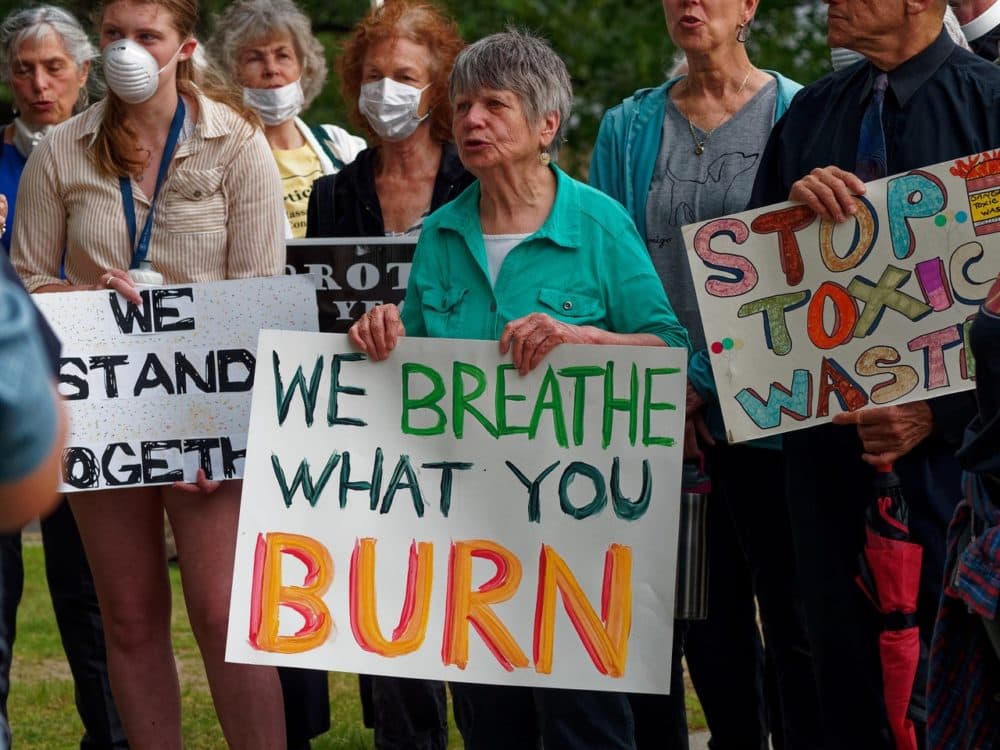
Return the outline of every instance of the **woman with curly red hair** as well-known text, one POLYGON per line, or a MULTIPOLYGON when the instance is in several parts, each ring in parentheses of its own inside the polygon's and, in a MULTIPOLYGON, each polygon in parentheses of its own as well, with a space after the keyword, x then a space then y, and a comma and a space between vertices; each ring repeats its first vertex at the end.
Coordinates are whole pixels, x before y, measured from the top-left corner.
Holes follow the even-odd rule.
POLYGON ((431 4, 410 0, 391 0, 371 11, 357 24, 338 61, 342 95, 349 106, 351 121, 365 132, 373 146, 360 154, 338 174, 320 178, 314 184, 308 207, 307 236, 375 236, 418 231, 424 216, 451 199, 473 181, 459 161, 451 138, 451 110, 448 100, 448 77, 455 57, 463 46, 455 22, 431 4))

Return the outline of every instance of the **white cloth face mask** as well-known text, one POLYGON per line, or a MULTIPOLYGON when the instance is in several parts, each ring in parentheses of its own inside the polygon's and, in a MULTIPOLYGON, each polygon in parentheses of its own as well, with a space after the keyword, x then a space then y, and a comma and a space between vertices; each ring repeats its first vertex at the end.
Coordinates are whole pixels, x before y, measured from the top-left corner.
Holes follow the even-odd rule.
POLYGON ((300 79, 281 87, 268 89, 254 88, 244 88, 244 103, 258 113, 265 125, 272 126, 279 125, 297 116, 304 106, 305 99, 300 79))
POLYGON ((387 141, 401 141, 412 135, 420 124, 427 119, 430 113, 418 116, 421 95, 429 86, 420 89, 386 78, 362 85, 359 97, 359 109, 379 137, 387 141))
POLYGON ((46 125, 37 130, 33 130, 27 125, 23 121, 19 116, 14 121, 14 132, 12 140, 16 149, 23 157, 27 158, 42 139, 46 136, 53 126, 46 125))
POLYGON ((161 68, 153 56, 143 47, 130 39, 119 39, 107 45, 102 54, 105 80, 110 90, 122 100, 133 105, 144 102, 151 98, 157 91, 160 75, 176 57, 183 45, 179 46, 177 50, 167 63, 161 68))

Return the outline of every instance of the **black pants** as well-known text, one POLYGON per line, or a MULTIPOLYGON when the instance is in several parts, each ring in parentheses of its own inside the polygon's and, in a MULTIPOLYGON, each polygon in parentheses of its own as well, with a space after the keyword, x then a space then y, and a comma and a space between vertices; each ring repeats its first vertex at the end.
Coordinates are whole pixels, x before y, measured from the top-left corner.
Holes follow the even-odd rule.
POLYGON ((308 741, 330 730, 330 715, 328 675, 326 671, 286 667, 279 667, 277 670, 282 690, 286 731, 287 750, 304 750, 310 746, 308 741))
MULTIPOLYGON (((785 435, 789 508, 798 568, 804 584, 802 590, 822 709, 826 747, 836 750, 888 750, 893 747, 887 726, 878 642, 882 619, 854 581, 864 540, 864 512, 872 497, 873 470, 860 460, 861 445, 853 428, 824 425, 785 435)), ((952 449, 931 438, 895 464, 910 510, 910 536, 925 548, 917 616, 923 643, 929 644, 941 591, 947 523, 960 495, 959 468, 952 449)), ((920 679, 915 687, 918 702, 925 688, 920 679)))
POLYGON ((448 742, 447 719, 447 700, 444 683, 440 681, 369 675, 359 675, 359 686, 365 725, 374 729, 374 742, 376 750, 446 750, 448 742))
MULTIPOLYGON (((73 515, 64 499, 51 515, 41 521, 46 573, 57 625, 74 681, 76 706, 84 727, 84 735, 80 744, 82 750, 129 747, 113 701, 107 669, 104 635, 94 584, 73 515)), ((11 658, 16 632, 16 613, 22 594, 24 577, 20 534, 0 535, 0 608, 0 636, 7 648, 0 651, 5 658, 0 662, 0 710, 6 715, 11 658)))
POLYGON ((780 451, 720 443, 706 452, 713 486, 708 512, 709 563, 709 619, 690 623, 684 645, 692 682, 702 704, 711 734, 711 750, 767 750, 769 729, 775 749, 806 750, 823 747, 820 708, 801 595, 796 576, 794 551, 785 493, 784 461, 780 451), (758 625, 755 597, 764 634, 763 643, 758 625))

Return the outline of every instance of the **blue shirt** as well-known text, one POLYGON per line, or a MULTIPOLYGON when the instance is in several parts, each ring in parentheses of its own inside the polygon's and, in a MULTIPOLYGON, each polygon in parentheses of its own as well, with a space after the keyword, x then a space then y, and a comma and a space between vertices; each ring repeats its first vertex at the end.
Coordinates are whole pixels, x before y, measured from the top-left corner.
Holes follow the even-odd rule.
POLYGON ((672 310, 635 226, 621 205, 599 191, 572 179, 553 165, 557 183, 554 204, 542 227, 509 252, 493 284, 489 275, 479 211, 480 187, 478 181, 426 219, 415 254, 402 315, 407 335, 497 340, 508 322, 538 311, 568 324, 592 326, 617 333, 653 333, 670 346, 688 347, 687 335, 672 310))
POLYGON ((6 225, 6 230, 0 240, 5 252, 9 254, 11 231, 14 224, 17 191, 22 172, 27 160, 19 153, 15 147, 0 140, 0 193, 6 196, 8 203, 8 211, 6 225))
POLYGON ((57 423, 52 386, 45 348, 38 328, 32 303, 24 291, 4 276, 0 276, 0 457, 0 482, 16 481, 31 473, 50 452, 56 435, 57 423))

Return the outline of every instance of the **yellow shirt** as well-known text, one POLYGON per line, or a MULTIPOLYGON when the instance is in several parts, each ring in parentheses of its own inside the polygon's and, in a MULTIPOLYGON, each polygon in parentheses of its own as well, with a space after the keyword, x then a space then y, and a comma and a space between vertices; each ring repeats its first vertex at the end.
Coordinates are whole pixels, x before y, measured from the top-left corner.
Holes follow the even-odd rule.
POLYGON ((286 214, 288 218, 294 238, 304 238, 306 233, 308 200, 312 189, 313 182, 323 174, 320 159, 307 143, 299 148, 288 150, 272 150, 280 174, 286 214))

